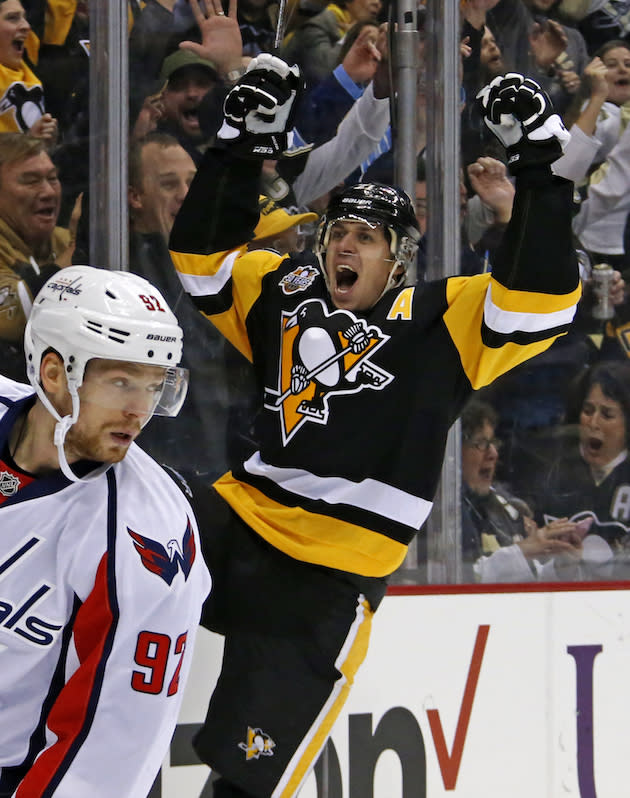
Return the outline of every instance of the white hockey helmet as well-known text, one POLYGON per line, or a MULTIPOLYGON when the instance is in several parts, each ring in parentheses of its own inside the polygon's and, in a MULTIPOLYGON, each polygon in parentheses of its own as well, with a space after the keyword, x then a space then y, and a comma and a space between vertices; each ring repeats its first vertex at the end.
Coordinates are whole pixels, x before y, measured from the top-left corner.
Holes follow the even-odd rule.
POLYGON ((63 451, 64 436, 79 416, 78 389, 82 383, 89 359, 99 358, 151 365, 166 368, 164 386, 154 409, 153 414, 172 416, 177 415, 185 399, 188 382, 187 370, 178 367, 182 354, 183 334, 174 315, 160 292, 145 279, 129 272, 107 270, 89 266, 71 266, 58 271, 49 279, 36 296, 26 327, 24 341, 28 378, 43 403, 58 421, 55 433, 55 442, 59 451, 62 470, 70 479, 76 479, 67 465, 63 451), (53 348, 63 360, 73 405, 72 415, 61 418, 41 387, 39 370, 43 355, 53 348))

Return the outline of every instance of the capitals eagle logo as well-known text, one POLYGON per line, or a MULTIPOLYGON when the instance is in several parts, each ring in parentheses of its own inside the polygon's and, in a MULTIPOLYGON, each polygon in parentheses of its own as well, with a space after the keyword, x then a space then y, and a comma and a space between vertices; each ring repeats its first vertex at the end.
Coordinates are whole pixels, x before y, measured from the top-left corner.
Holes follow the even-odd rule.
POLYGON ((370 357, 390 338, 377 327, 345 310, 336 310, 330 313, 320 299, 302 302, 292 313, 283 312, 281 319, 281 339, 278 387, 266 388, 264 407, 280 413, 284 446, 288 443, 305 422, 327 424, 330 410, 328 401, 330 396, 355 393, 365 388, 382 391, 393 379, 393 375, 372 363, 370 357))
POLYGON ((134 546, 139 554, 144 568, 162 578, 170 587, 180 567, 186 581, 196 557, 196 548, 193 530, 189 519, 181 544, 176 539, 171 539, 167 545, 168 550, 159 542, 135 532, 127 526, 127 531, 134 542, 134 546))

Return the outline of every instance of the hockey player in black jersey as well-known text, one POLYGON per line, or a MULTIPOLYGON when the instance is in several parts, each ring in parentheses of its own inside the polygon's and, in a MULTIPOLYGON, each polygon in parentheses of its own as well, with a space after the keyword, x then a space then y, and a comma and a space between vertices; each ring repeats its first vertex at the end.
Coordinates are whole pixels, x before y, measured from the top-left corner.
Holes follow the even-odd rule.
POLYGON ((267 53, 256 58, 226 99, 224 123, 215 146, 207 150, 171 233, 171 251, 180 278, 199 309, 253 363, 261 398, 255 428, 255 451, 216 482, 212 501, 212 529, 203 542, 215 589, 205 607, 203 623, 226 636, 223 665, 203 727, 194 741, 198 755, 221 775, 213 787, 216 798, 295 796, 321 750, 367 650, 371 619, 385 591, 387 577, 402 563, 408 544, 429 515, 449 429, 473 391, 549 347, 570 325, 580 293, 577 265, 571 241, 572 184, 551 175, 550 165, 560 154, 568 135, 538 84, 517 74, 496 79, 479 96, 488 126, 506 145, 517 184, 513 215, 491 274, 449 278, 419 286, 405 285, 405 272, 415 256, 418 228, 410 201, 401 190, 379 185, 355 185, 335 197, 321 221, 316 255, 246 250, 257 220, 261 158, 281 155, 299 83, 297 70, 267 53), (251 597, 257 595, 262 611, 252 612, 251 597))

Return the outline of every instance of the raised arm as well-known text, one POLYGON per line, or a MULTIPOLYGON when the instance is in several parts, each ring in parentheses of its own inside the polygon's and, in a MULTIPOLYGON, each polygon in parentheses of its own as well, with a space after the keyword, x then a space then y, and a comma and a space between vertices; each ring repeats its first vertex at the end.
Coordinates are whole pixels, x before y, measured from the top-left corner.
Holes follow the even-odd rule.
POLYGON ((581 294, 577 262, 572 240, 571 219, 573 186, 570 182, 551 174, 550 165, 561 153, 568 134, 546 95, 537 83, 515 72, 492 81, 479 95, 486 124, 505 146, 510 170, 516 178, 516 190, 512 214, 499 248, 494 256, 492 274, 450 279, 449 308, 444 318, 451 337, 460 353, 465 373, 475 389, 488 384, 501 374, 548 348, 556 338, 568 330, 581 294))
POLYGON ((570 137, 546 95, 536 82, 515 73, 509 73, 504 77, 496 78, 479 95, 484 111, 485 123, 506 147, 509 169, 516 178, 516 192, 511 219, 495 259, 493 278, 507 289, 557 295, 569 294, 579 287, 577 264, 572 241, 571 222, 573 184, 552 174, 550 165, 560 157, 570 137))
POLYGON ((269 54, 262 54, 251 61, 245 74, 228 94, 224 106, 224 121, 217 135, 217 143, 206 152, 172 228, 170 240, 171 256, 183 286, 197 306, 245 357, 251 358, 251 348, 246 326, 247 315, 260 291, 264 275, 278 266, 283 258, 274 252, 246 254, 247 244, 252 238, 259 215, 258 206, 261 166, 264 159, 277 159, 287 148, 295 101, 302 84, 298 69, 269 54))
POLYGON ((245 74, 228 94, 224 106, 224 121, 217 135, 217 142, 205 154, 174 224, 170 239, 170 247, 176 254, 181 252, 207 254, 234 249, 246 244, 253 236, 253 231, 258 219, 258 199, 262 164, 264 159, 277 159, 287 149, 288 137, 287 130, 291 127, 295 101, 302 86, 298 69, 268 54, 262 54, 251 61, 245 74))

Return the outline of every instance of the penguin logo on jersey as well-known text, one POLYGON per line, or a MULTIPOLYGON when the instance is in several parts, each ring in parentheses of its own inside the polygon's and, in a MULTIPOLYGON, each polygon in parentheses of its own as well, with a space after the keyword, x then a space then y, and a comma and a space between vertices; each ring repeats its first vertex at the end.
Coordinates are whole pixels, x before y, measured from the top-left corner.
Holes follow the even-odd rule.
POLYGON ((181 544, 175 538, 169 541, 166 548, 159 542, 139 534, 127 527, 128 532, 145 568, 160 577, 170 586, 181 567, 185 582, 189 575, 196 556, 196 548, 194 536, 190 520, 189 520, 181 544))
POLYGON ((260 756, 273 756, 273 750, 275 743, 270 737, 259 728, 248 727, 247 731, 246 742, 242 742, 238 743, 238 747, 246 753, 246 761, 253 759, 259 759, 260 756))
POLYGON ((348 311, 338 309, 329 314, 322 300, 306 300, 291 313, 283 312, 281 320, 281 340, 278 388, 266 388, 265 407, 280 412, 284 446, 288 443, 305 422, 326 424, 329 417, 328 397, 335 395, 354 394, 365 388, 382 391, 393 379, 393 375, 373 364, 369 358, 390 338, 379 329, 348 311))
POLYGON ((279 285, 285 295, 290 295, 300 291, 306 290, 313 282, 319 274, 318 268, 308 264, 298 267, 281 278, 279 285))
POLYGON ((0 101, 0 114, 12 109, 17 125, 22 132, 28 132, 32 126, 45 112, 43 90, 40 85, 27 86, 20 82, 11 84, 0 101))

